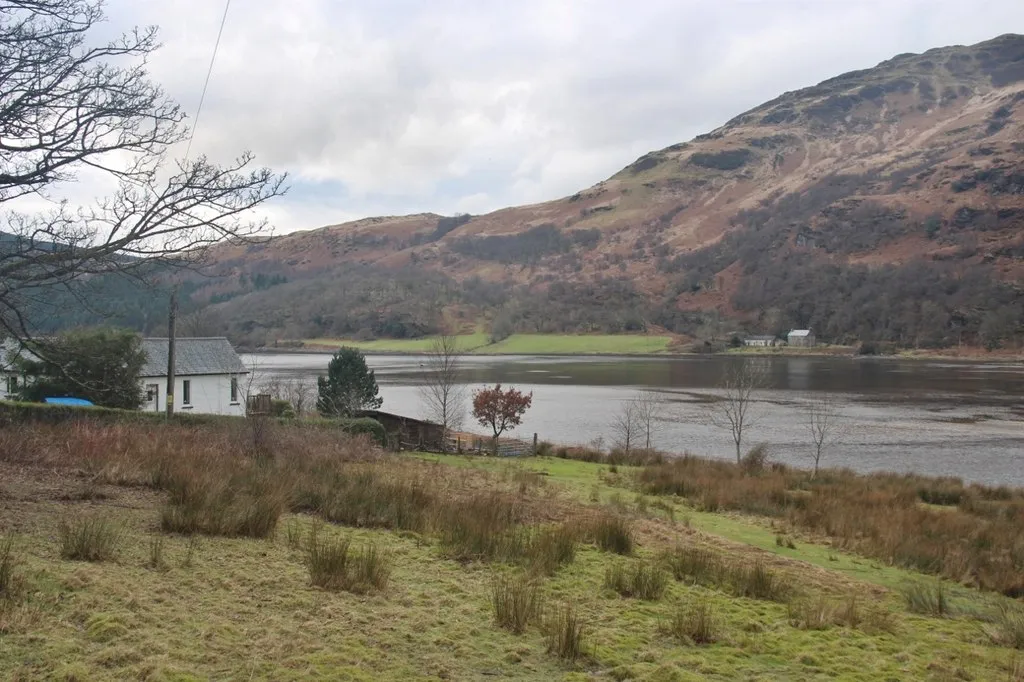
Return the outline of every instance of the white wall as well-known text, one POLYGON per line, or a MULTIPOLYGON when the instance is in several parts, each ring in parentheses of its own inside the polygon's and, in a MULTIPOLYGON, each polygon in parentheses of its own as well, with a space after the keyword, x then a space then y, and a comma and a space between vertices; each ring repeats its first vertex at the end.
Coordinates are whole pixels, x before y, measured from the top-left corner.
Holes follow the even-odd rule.
MULTIPOLYGON (((203 375, 197 376, 176 377, 174 395, 175 405, 173 411, 183 413, 215 414, 245 416, 245 391, 247 382, 245 375, 237 375, 238 387, 236 403, 230 400, 230 375, 203 375), (190 403, 185 405, 183 384, 186 380, 190 382, 190 403)), ((155 401, 144 400, 141 409, 151 411, 166 411, 166 377, 143 378, 140 382, 145 393, 149 385, 155 385, 156 389, 155 401)))

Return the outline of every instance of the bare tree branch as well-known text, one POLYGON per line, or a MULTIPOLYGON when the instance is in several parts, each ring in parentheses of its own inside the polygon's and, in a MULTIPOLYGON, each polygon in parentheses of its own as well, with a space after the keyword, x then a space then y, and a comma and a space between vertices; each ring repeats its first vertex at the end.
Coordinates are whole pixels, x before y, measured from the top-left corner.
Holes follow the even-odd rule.
POLYGON ((448 438, 451 432, 461 428, 465 417, 469 388, 461 382, 460 371, 463 353, 459 347, 457 335, 443 335, 434 340, 424 362, 426 369, 424 376, 425 380, 419 390, 427 418, 440 424, 444 430, 442 449, 447 449, 448 438))
POLYGON ((840 406, 834 395, 826 393, 809 402, 806 409, 806 423, 813 447, 814 468, 812 476, 817 476, 821 459, 827 449, 841 441, 846 433, 847 425, 841 413, 840 406))
POLYGON ((742 443, 745 436, 756 424, 759 417, 755 405, 757 392, 765 386, 767 381, 767 366, 756 359, 745 359, 740 363, 734 364, 727 369, 720 385, 722 397, 711 404, 705 414, 705 420, 710 424, 729 432, 734 442, 737 465, 742 461, 742 443))
POLYGON ((133 30, 108 43, 96 45, 89 39, 103 16, 99 0, 0 0, 0 328, 22 340, 32 335, 31 304, 46 298, 47 289, 114 272, 149 280, 158 265, 178 266, 201 263, 207 247, 224 240, 252 239, 267 226, 251 217, 252 210, 285 191, 284 178, 265 168, 252 168, 253 156, 244 152, 233 162, 221 167, 202 157, 189 162, 169 162, 170 148, 187 137, 182 109, 149 80, 145 60, 158 47, 155 27, 133 30), (112 179, 118 189, 92 206, 75 209, 52 194, 84 168, 112 179), (55 207, 47 213, 19 213, 17 200, 32 193, 50 200, 55 207))

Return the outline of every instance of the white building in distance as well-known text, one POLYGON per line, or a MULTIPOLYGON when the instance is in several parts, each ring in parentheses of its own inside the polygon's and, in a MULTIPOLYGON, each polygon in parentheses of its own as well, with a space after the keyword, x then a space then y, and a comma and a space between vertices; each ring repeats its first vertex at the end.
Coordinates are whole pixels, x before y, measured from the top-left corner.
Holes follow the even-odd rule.
MULTIPOLYGON (((175 367, 174 412, 244 416, 246 408, 244 380, 249 373, 228 340, 223 337, 177 338, 175 342, 175 367)), ((166 409, 166 390, 169 347, 167 338, 144 338, 142 343, 147 359, 140 376, 144 391, 143 410, 160 412, 166 409)))
POLYGON ((811 330, 807 329, 798 330, 794 329, 789 332, 787 336, 788 345, 800 347, 812 347, 816 345, 816 339, 814 334, 811 330))
MULTIPOLYGON (((175 344, 175 412, 186 413, 244 416, 246 412, 245 380, 249 372, 227 339, 223 337, 204 338, 177 338, 175 344)), ((140 383, 144 393, 143 410, 157 412, 166 410, 166 390, 169 347, 167 338, 142 338, 142 344, 147 360, 140 374, 140 383)), ((8 343, 6 348, 0 348, 0 400, 8 398, 24 380, 13 367, 8 366, 10 353, 27 353, 8 343)))

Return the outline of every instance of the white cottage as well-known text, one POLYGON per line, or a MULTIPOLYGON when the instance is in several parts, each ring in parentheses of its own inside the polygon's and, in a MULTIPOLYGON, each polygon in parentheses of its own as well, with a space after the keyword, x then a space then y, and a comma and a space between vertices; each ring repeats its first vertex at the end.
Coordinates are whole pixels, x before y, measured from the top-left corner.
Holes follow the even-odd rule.
MULTIPOLYGON (((175 342, 175 412, 245 416, 246 406, 244 380, 249 372, 225 337, 177 338, 175 342)), ((161 411, 166 409, 166 393, 168 358, 168 338, 144 338, 142 344, 148 359, 140 375, 145 394, 142 410, 161 411)))
MULTIPOLYGON (((245 380, 249 372, 225 337, 205 338, 177 338, 175 345, 175 412, 244 416, 246 411, 245 380)), ((168 338, 143 338, 141 345, 148 358, 139 377, 144 393, 143 411, 166 411, 166 393, 168 358, 168 338)), ((25 379, 11 366, 13 356, 28 353, 10 341, 0 345, 0 400, 7 399, 25 379)))
POLYGON ((789 332, 787 336, 788 345, 802 347, 812 347, 816 345, 816 339, 812 330, 808 329, 794 329, 789 332))

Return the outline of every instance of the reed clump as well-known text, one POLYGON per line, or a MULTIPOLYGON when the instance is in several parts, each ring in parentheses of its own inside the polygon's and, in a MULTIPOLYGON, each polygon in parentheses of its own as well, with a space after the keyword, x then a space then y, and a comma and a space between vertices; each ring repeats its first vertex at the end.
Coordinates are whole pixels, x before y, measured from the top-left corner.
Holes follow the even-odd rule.
POLYGON ((686 456, 636 471, 637 484, 642 493, 681 496, 702 511, 737 511, 784 520, 788 526, 829 536, 835 546, 903 567, 949 578, 1013 596, 1024 596, 1024 546, 1018 530, 1024 525, 1024 490, 965 484, 957 479, 891 474, 860 475, 847 470, 822 470, 816 474, 774 463, 746 461, 745 465, 686 456))

